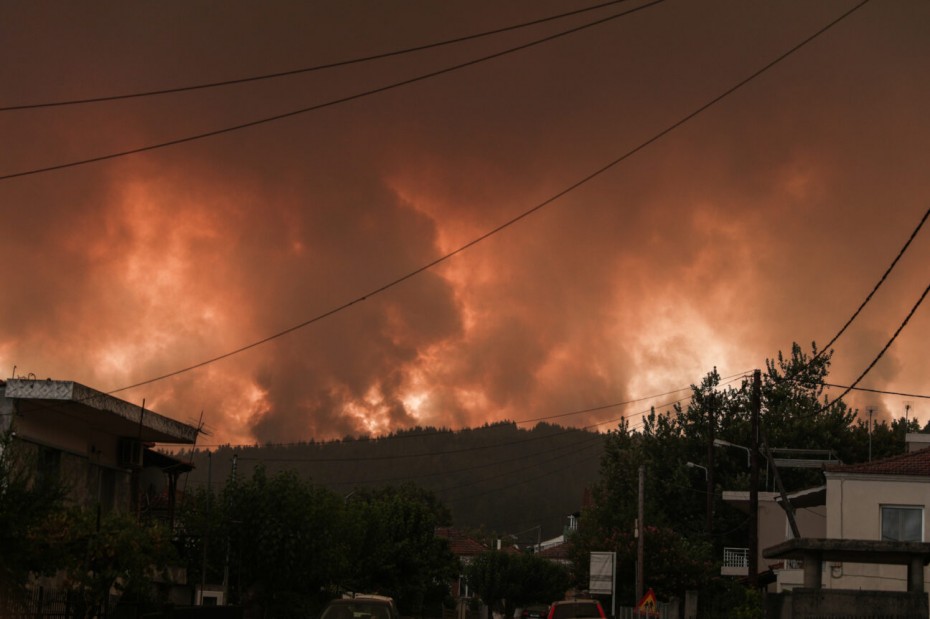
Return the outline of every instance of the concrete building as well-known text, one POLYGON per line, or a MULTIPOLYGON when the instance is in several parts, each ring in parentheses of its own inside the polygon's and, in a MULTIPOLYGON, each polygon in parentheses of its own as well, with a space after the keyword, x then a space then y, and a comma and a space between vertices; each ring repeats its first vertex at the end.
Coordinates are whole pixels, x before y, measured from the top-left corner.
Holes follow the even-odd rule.
POLYGON ((14 378, 0 383, 0 431, 13 431, 12 449, 33 468, 34 476, 56 475, 66 484, 71 502, 88 506, 99 506, 104 512, 112 509, 141 511, 148 506, 162 511, 159 517, 170 519, 173 514, 175 489, 178 476, 191 468, 187 464, 150 448, 157 444, 194 445, 198 428, 174 420, 142 407, 71 381, 14 378))
POLYGON ((930 613, 927 594, 930 576, 925 567, 930 561, 930 543, 926 542, 930 496, 930 450, 911 446, 928 444, 926 440, 915 440, 909 435, 907 453, 871 462, 826 466, 824 504, 826 511, 825 537, 805 537, 788 540, 765 549, 762 554, 770 560, 781 561, 784 567, 778 571, 778 589, 782 594, 771 598, 766 615, 783 619, 812 615, 854 617, 929 617, 930 613))

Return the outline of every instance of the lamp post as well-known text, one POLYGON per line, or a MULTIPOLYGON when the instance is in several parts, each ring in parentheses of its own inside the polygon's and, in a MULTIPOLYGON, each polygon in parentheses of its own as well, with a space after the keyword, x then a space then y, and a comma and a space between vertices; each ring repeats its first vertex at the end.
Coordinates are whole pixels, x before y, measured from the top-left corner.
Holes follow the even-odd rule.
MULTIPOLYGON (((747 468, 751 468, 751 450, 747 447, 729 442, 729 441, 714 438, 713 444, 718 447, 730 447, 740 449, 746 451, 747 455, 747 468)), ((760 454, 766 459, 766 469, 765 473, 766 477, 766 490, 769 490, 769 463, 768 459, 764 454, 760 454)))
POLYGON ((707 481, 709 474, 707 468, 703 466, 687 460, 686 465, 690 468, 698 468, 704 471, 705 481, 707 481))
POLYGON ((747 457, 747 468, 751 467, 751 450, 747 447, 737 445, 722 439, 714 439, 713 444, 719 447, 731 447, 741 449, 746 451, 747 457))

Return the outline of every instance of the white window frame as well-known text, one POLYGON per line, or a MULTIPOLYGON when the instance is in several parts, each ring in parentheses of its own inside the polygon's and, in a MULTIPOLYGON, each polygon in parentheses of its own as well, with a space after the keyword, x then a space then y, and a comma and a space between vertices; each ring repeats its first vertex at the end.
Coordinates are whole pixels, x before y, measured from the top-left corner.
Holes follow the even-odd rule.
POLYGON ((920 528, 920 540, 893 540, 896 541, 914 541, 923 542, 925 539, 925 532, 924 505, 882 504, 880 504, 880 528, 879 533, 880 539, 884 541, 886 539, 884 533, 885 510, 900 510, 915 511, 919 514, 920 528))

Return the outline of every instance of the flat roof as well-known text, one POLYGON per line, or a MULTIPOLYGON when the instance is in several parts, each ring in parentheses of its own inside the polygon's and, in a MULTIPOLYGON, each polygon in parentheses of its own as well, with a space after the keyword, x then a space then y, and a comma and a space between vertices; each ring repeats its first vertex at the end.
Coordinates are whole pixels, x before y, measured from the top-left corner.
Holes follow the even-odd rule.
POLYGON ((65 405, 70 413, 104 422, 114 435, 137 438, 144 442, 179 444, 194 444, 198 433, 196 427, 176 421, 140 406, 95 390, 73 381, 25 379, 6 379, 4 393, 6 398, 16 400, 20 412, 39 411, 44 409, 59 410, 65 405))
POLYGON ((913 558, 920 558, 926 566, 930 561, 930 543, 845 539, 800 538, 789 540, 763 550, 763 557, 773 559, 804 559, 813 554, 823 561, 880 564, 900 564, 909 565, 913 558))
MULTIPOLYGON (((787 493, 790 503, 796 508, 807 508, 825 505, 826 499, 826 486, 821 486, 787 493)), ((723 491, 722 496, 723 500, 734 505, 740 509, 747 508, 750 498, 749 490, 723 491)), ((758 496, 760 503, 767 502, 782 503, 780 492, 759 491, 758 496)))

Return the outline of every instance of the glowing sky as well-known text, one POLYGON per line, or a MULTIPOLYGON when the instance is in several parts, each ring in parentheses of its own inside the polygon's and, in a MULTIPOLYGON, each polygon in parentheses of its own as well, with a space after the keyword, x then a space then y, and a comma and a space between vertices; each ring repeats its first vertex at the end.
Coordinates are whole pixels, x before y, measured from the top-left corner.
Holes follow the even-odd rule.
MULTIPOLYGON (((118 394, 178 420, 195 423, 203 412, 209 443, 324 439, 425 425, 459 428, 502 419, 529 420, 667 392, 696 383, 715 366, 726 376, 753 369, 795 342, 828 342, 871 290, 930 205, 930 4, 920 0, 872 2, 730 96, 590 181, 449 260, 296 331, 197 369, 118 394)), ((0 306, 0 373, 74 380, 107 392, 200 363, 314 319, 404 276, 560 193, 697 110, 855 5, 850 1, 668 2, 515 53, 374 95, 203 140, 71 168, 0 180, 0 258, 5 266, 0 306)), ((403 49, 521 23, 595 4, 575 1, 428 0, 198 3, 173 0, 143 3, 8 3, 0 7, 0 107, 153 90, 279 72, 403 49)), ((159 143, 306 108, 472 60, 636 6, 629 2, 527 29, 356 65, 233 86, 96 104, 0 112, 0 176, 159 143)), ((849 385, 879 352, 929 283, 930 234, 924 229, 881 291, 836 346, 831 382, 849 385)), ((929 395, 930 308, 922 307, 862 387, 929 395)), ((930 417, 929 400, 858 393, 848 396, 856 407, 930 417)), ((632 415, 679 394, 555 420, 578 427, 632 415)))

